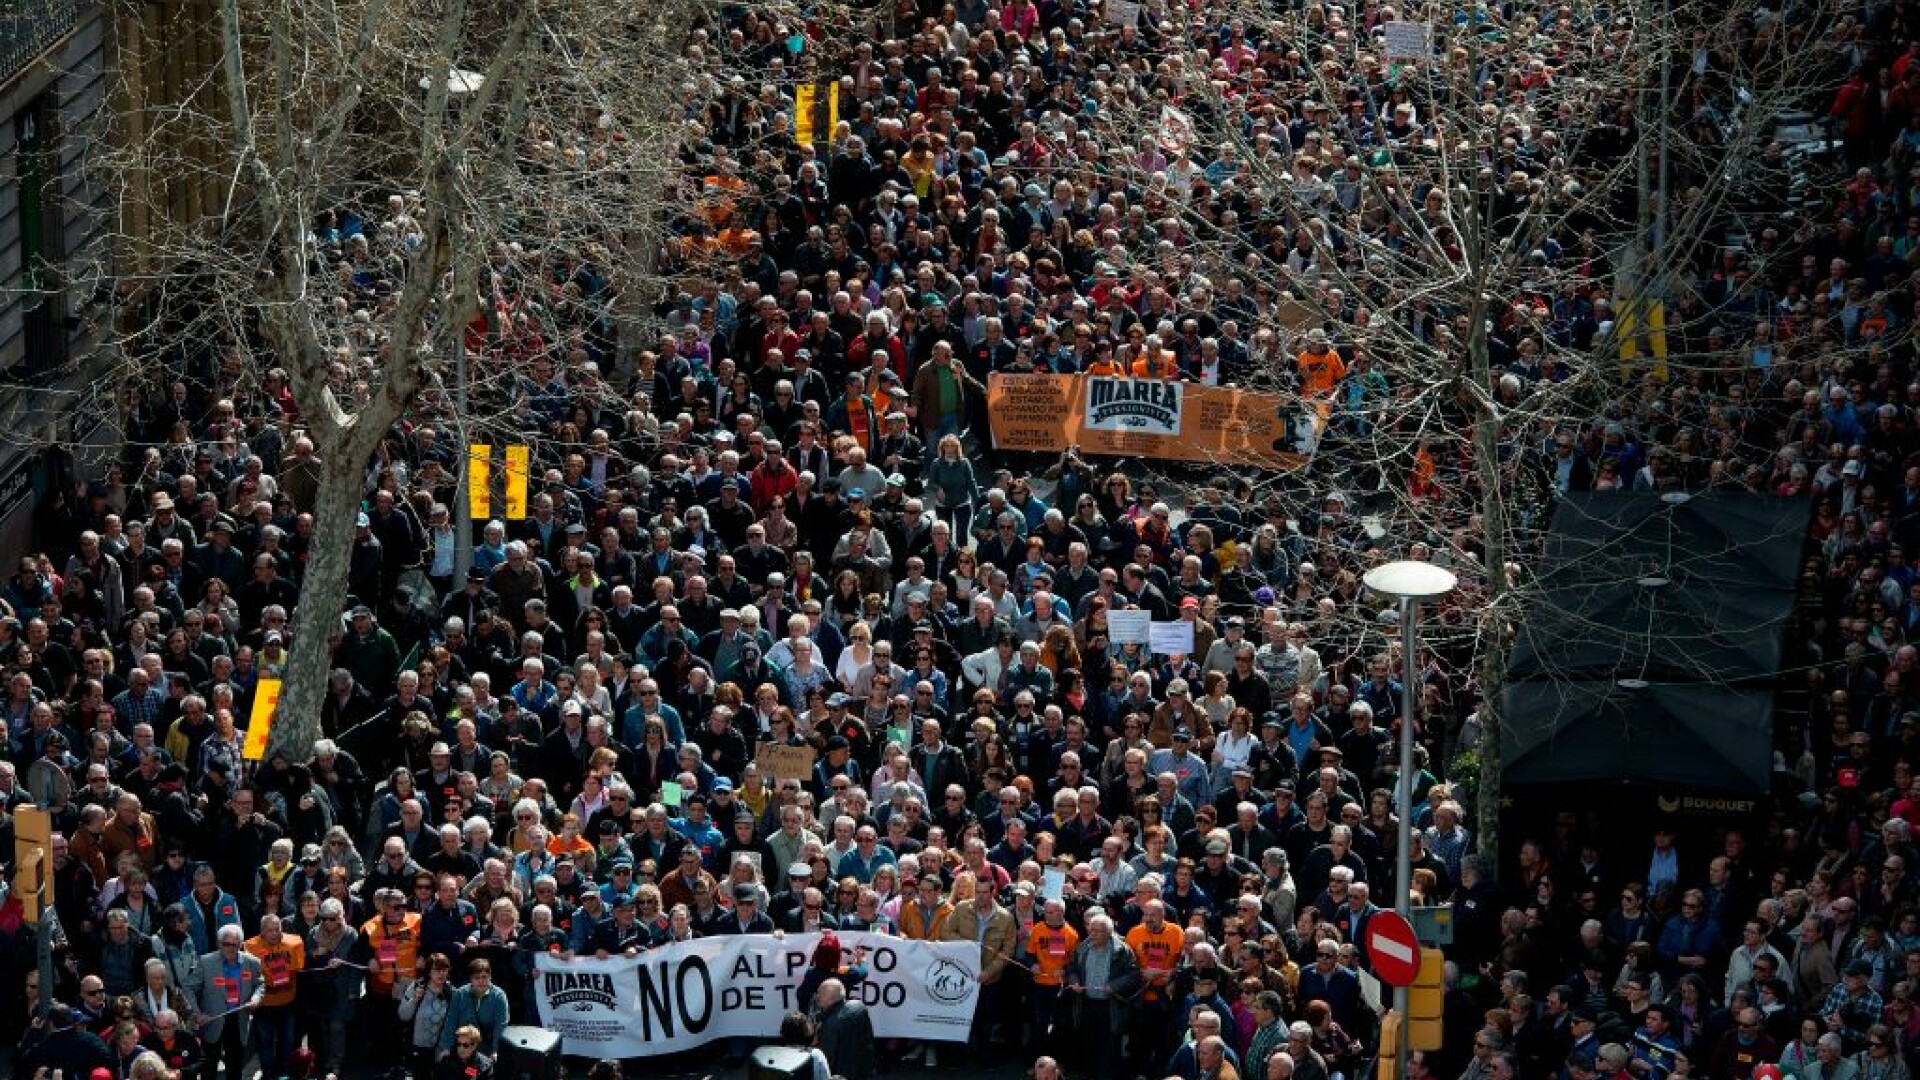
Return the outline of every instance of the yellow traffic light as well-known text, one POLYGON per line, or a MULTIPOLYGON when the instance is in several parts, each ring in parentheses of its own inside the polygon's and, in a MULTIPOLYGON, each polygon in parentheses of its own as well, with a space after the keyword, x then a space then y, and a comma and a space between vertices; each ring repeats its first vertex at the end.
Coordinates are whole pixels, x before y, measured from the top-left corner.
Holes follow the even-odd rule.
POLYGON ((48 852, 51 834, 51 818, 48 811, 34 807, 22 807, 14 812, 15 841, 14 874, 11 893, 21 901, 24 922, 37 925, 42 911, 53 904, 53 889, 48 852))
POLYGON ((1405 1030, 1410 1049, 1429 1051, 1441 1049, 1443 1041, 1444 979, 1444 955, 1440 949, 1422 949, 1419 971, 1408 994, 1408 1014, 1405 1030))

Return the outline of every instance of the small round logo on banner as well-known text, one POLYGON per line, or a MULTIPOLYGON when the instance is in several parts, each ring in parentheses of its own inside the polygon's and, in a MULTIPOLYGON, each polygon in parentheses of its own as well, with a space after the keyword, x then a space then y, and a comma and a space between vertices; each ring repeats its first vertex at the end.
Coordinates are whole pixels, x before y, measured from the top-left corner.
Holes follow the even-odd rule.
POLYGON ((971 992, 971 978, 961 966, 949 959, 939 957, 927 969, 924 986, 930 997, 944 1004, 953 1005, 965 1001, 971 992))

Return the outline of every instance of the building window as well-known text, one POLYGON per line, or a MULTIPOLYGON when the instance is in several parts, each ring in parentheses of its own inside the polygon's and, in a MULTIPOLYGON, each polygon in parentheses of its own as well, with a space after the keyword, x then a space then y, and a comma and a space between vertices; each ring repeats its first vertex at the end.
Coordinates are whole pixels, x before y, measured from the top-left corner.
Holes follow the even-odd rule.
POLYGON ((20 277, 17 285, 24 304, 24 359, 27 372, 42 372, 55 369, 65 362, 67 347, 57 269, 60 228, 58 192, 57 141, 52 137, 50 103, 43 97, 16 116, 17 207, 20 226, 20 277))

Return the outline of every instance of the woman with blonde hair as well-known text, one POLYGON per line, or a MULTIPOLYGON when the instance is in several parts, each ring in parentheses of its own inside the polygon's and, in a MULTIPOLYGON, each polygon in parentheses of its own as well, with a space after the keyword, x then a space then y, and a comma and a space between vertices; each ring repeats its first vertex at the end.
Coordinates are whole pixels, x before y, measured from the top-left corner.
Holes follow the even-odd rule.
MULTIPOLYGON (((842 687, 852 687, 860 671, 872 663, 874 654, 872 629, 865 620, 854 621, 846 633, 847 643, 842 649, 835 666, 834 677, 842 687)), ((843 571, 843 575, 852 576, 852 571, 843 571)))
POLYGON ((974 508, 980 499, 981 491, 971 460, 966 457, 962 442, 956 434, 946 434, 938 442, 934 459, 927 465, 923 479, 926 493, 930 495, 937 517, 948 524, 957 538, 970 536, 974 508))

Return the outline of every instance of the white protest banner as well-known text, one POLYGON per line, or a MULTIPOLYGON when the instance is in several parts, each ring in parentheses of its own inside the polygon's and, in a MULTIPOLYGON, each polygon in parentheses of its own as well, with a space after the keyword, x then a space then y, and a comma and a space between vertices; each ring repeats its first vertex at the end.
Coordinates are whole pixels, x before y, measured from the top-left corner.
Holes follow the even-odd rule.
POLYGON ((1170 622, 1152 622, 1150 629, 1149 649, 1151 653, 1168 656, 1191 656, 1194 648, 1194 623, 1183 620, 1177 620, 1170 622))
POLYGON ((1106 9, 1108 20, 1112 25, 1123 28, 1136 26, 1142 9, 1141 4, 1127 0, 1107 0, 1106 9))
POLYGON ((1411 59, 1425 61, 1431 57, 1432 51, 1429 28, 1425 24, 1405 21, 1394 21, 1383 24, 1385 55, 1392 59, 1411 59))
POLYGON ((1107 613, 1109 641, 1114 645, 1133 644, 1149 644, 1152 620, 1150 611, 1136 609, 1132 610, 1111 610, 1107 613))
MULTIPOLYGON (((682 1051, 722 1038, 775 1036, 786 1013, 807 1007, 794 1000, 820 934, 796 934, 777 939, 768 935, 719 936, 666 945, 632 958, 561 957, 543 952, 536 957, 536 999, 542 1026, 561 1035, 565 1055, 624 1058, 682 1051)), ((848 992, 868 1007, 877 1037, 941 1041, 965 1041, 978 1000, 979 946, 967 943, 914 941, 855 931, 837 934, 847 954, 865 945, 868 976, 848 992)))

